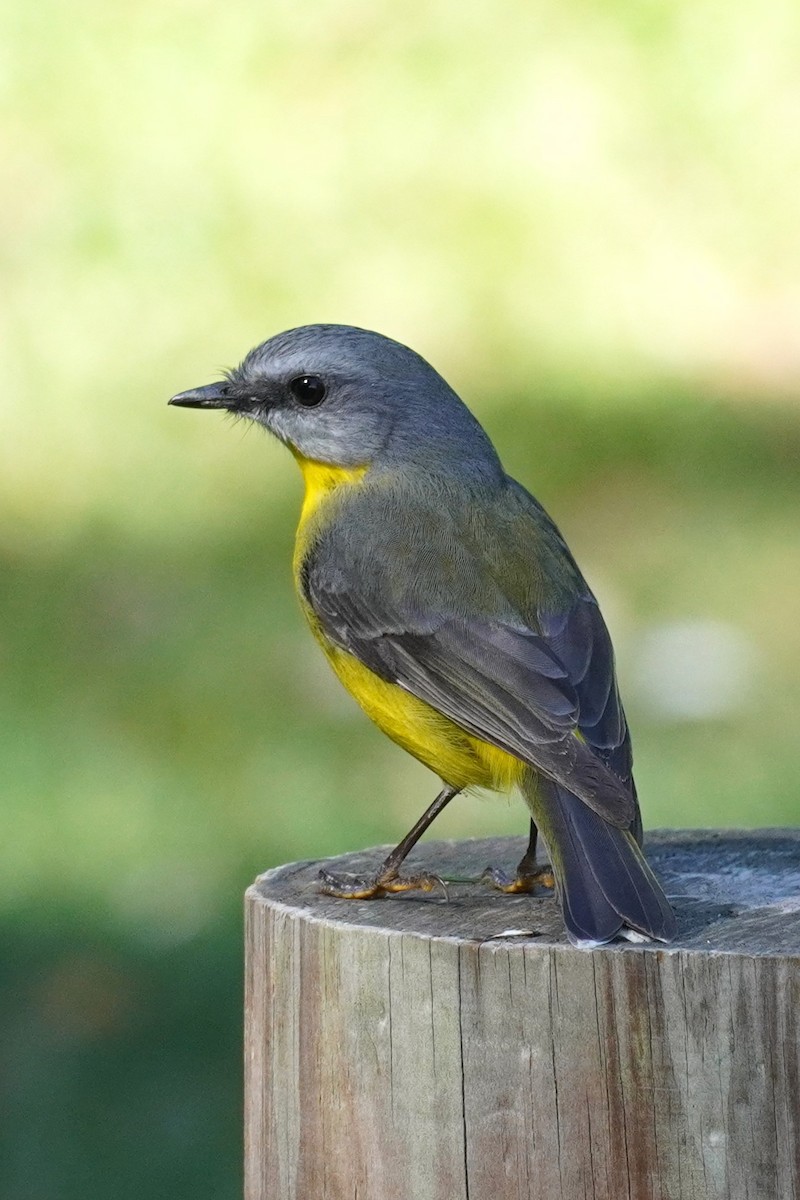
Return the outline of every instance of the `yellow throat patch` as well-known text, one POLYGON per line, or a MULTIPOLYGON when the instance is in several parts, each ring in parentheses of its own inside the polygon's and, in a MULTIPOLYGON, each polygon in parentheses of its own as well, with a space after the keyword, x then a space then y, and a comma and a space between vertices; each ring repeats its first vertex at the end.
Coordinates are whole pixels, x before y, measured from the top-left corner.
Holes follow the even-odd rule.
POLYGON ((360 482, 367 470, 367 466, 349 467, 340 467, 305 458, 295 451, 292 452, 302 472, 305 485, 305 493, 298 526, 302 527, 318 508, 329 496, 331 492, 343 485, 350 485, 360 482))

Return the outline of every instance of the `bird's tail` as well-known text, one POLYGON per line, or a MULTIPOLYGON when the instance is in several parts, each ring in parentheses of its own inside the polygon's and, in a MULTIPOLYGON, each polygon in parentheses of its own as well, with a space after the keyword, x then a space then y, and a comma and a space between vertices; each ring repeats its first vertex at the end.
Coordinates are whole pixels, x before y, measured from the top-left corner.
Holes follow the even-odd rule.
POLYGON ((534 820, 546 841, 569 938, 577 945, 587 946, 605 943, 629 929, 652 939, 668 941, 674 937, 676 926, 674 914, 659 883, 648 864, 632 832, 611 825, 563 787, 543 778, 531 777, 522 788, 534 820))

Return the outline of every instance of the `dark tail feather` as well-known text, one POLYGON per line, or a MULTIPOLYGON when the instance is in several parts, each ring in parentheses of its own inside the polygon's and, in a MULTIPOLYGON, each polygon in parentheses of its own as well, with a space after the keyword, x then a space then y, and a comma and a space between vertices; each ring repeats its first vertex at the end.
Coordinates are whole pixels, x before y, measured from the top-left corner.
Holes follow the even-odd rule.
POLYGON ((547 843, 568 933, 572 941, 581 944, 596 944, 610 941, 627 927, 653 939, 666 942, 673 938, 676 930, 675 917, 659 883, 646 861, 633 833, 610 825, 563 787, 540 778, 526 794, 534 819, 547 843))

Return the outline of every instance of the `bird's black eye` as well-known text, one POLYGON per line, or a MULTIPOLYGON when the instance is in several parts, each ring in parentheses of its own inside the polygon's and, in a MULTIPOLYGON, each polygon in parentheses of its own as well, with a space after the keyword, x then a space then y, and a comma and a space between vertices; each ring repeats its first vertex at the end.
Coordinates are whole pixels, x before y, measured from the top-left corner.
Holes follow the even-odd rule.
POLYGON ((319 405, 325 397, 326 391, 325 384, 319 376, 313 375, 302 375, 290 380, 289 388, 296 400, 304 406, 311 407, 319 405))

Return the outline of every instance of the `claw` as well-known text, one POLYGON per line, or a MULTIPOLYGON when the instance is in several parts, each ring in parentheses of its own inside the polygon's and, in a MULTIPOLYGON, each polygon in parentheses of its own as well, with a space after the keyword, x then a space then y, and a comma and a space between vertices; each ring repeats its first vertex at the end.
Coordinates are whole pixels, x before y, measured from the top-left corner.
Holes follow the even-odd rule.
POLYGON ((450 899, 445 882, 440 876, 432 874, 430 875, 404 876, 400 875, 380 881, 380 885, 385 893, 399 893, 414 890, 420 890, 427 893, 441 887, 445 900, 450 899))
POLYGON ((500 868, 487 867, 480 878, 481 882, 486 882, 496 889, 506 894, 532 893, 536 887, 546 887, 551 888, 555 885, 551 866, 544 865, 532 872, 526 872, 518 871, 512 876, 500 868))
POLYGON ((323 869, 318 874, 321 892, 338 898, 365 900, 415 890, 431 892, 440 887, 444 894, 445 899, 450 899, 444 879, 437 875, 428 875, 404 876, 397 873, 377 874, 371 877, 364 877, 348 874, 332 874, 323 869))
POLYGON ((384 894, 376 878, 371 879, 350 874, 332 874, 321 868, 318 876, 321 893, 344 899, 370 899, 384 894))

